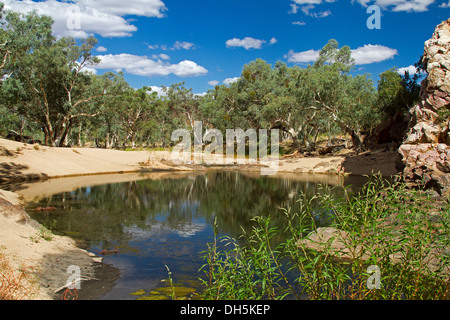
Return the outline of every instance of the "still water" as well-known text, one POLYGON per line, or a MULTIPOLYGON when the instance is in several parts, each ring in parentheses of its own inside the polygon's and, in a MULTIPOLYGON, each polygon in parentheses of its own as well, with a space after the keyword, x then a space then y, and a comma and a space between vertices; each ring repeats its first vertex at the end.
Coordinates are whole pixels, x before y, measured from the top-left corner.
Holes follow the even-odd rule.
MULTIPOLYGON (((199 270, 204 263, 201 253, 212 240, 214 235, 214 221, 217 221, 219 235, 227 235, 237 239, 242 235, 243 230, 250 231, 252 227, 251 219, 257 216, 270 216, 276 226, 282 229, 286 224, 286 219, 281 208, 290 208, 294 212, 298 212, 300 193, 312 196, 319 192, 325 192, 322 187, 329 183, 315 180, 311 176, 294 174, 272 177, 228 171, 211 171, 200 174, 187 174, 168 178, 136 180, 110 184, 80 187, 74 191, 51 195, 29 204, 30 213, 37 207, 55 207, 57 211, 32 213, 32 217, 56 233, 74 238, 90 252, 98 253, 104 250, 112 253, 104 256, 104 262, 120 269, 121 277, 115 284, 112 290, 100 299, 134 299, 161 295, 161 279, 168 279, 168 266, 177 287, 192 288, 199 292, 201 288, 198 278, 204 275, 199 270)), ((364 182, 365 178, 349 177, 344 183, 358 189, 364 182)), ((343 194, 342 186, 331 190, 338 196, 343 194)), ((318 225, 327 224, 326 220, 317 220, 318 225)))

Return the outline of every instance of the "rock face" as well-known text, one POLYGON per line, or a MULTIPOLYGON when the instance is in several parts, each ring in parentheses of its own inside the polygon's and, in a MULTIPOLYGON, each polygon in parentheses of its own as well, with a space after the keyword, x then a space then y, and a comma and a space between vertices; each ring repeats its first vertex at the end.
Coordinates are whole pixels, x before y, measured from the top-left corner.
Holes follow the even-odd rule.
POLYGON ((406 179, 423 181, 427 187, 431 187, 441 193, 450 193, 450 122, 448 117, 450 108, 450 18, 437 26, 432 38, 425 43, 425 48, 422 62, 426 69, 428 74, 427 78, 422 83, 420 103, 410 110, 411 118, 404 141, 399 150, 404 175, 406 179))

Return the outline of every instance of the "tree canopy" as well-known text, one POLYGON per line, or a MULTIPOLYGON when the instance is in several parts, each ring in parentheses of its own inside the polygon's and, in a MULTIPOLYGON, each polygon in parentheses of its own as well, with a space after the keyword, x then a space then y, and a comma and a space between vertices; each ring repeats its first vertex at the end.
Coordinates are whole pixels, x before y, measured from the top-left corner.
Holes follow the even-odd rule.
POLYGON ((250 62, 244 66, 238 80, 228 85, 219 85, 203 96, 196 96, 183 82, 162 88, 162 94, 153 91, 148 87, 134 89, 125 81, 123 73, 107 72, 100 76, 89 72, 89 67, 94 67, 101 61, 92 53, 98 41, 92 37, 78 41, 67 37, 57 39, 52 36, 52 19, 35 13, 24 14, 3 10, 3 5, 0 9, 0 69, 3 75, 0 85, 0 134, 6 136, 10 131, 22 136, 28 135, 50 146, 82 145, 89 144, 104 148, 116 148, 144 146, 158 146, 167 147, 172 145, 171 134, 175 129, 187 129, 193 133, 195 121, 202 121, 204 130, 219 129, 224 135, 226 129, 280 129, 283 133, 283 139, 291 140, 296 148, 315 149, 319 135, 341 134, 350 136, 356 150, 363 148, 362 133, 372 131, 380 122, 400 112, 406 113, 417 101, 420 88, 417 76, 400 76, 395 68, 381 74, 376 89, 370 75, 355 74, 354 63, 349 46, 339 47, 338 41, 332 39, 324 46, 315 62, 305 67, 295 66, 289 67, 285 62, 278 62, 273 66, 261 59, 250 62))

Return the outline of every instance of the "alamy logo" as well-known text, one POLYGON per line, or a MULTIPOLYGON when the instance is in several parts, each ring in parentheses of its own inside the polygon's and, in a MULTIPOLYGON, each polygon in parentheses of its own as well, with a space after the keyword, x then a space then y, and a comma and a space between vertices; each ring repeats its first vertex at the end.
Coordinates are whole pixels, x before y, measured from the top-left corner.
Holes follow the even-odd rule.
POLYGON ((374 265, 373 265, 369 267, 368 266, 367 273, 372 274, 368 279, 367 282, 367 288, 371 290, 378 289, 376 290, 380 290, 381 288, 381 270, 378 266, 374 265))
POLYGON ((371 30, 376 29, 381 29, 381 10, 379 6, 375 5, 372 5, 367 8, 367 14, 371 14, 367 21, 367 28, 371 30))
POLYGON ((68 9, 67 10, 67 14, 66 27, 70 30, 77 30, 81 29, 81 11, 79 7, 75 5, 70 5, 68 9))
POLYGON ((218 165, 231 164, 261 164, 261 175, 273 175, 278 173, 279 165, 279 144, 280 138, 278 129, 270 130, 270 157, 268 151, 269 134, 268 130, 262 129, 257 132, 254 128, 246 131, 239 129, 226 129, 226 139, 225 141, 221 131, 216 129, 206 130, 204 135, 202 122, 196 121, 194 125, 194 146, 192 149, 192 137, 190 132, 185 129, 179 129, 173 132, 171 139, 176 143, 181 140, 175 147, 172 152, 171 157, 172 161, 178 164, 186 163, 218 165), (249 149, 249 156, 246 155, 246 149, 249 149), (226 146, 226 153, 224 153, 224 141, 226 146))
POLYGON ((66 287, 70 290, 75 290, 73 289, 80 290, 81 288, 81 270, 79 266, 76 266, 72 265, 67 268, 67 272, 68 274, 72 274, 67 280, 66 287))

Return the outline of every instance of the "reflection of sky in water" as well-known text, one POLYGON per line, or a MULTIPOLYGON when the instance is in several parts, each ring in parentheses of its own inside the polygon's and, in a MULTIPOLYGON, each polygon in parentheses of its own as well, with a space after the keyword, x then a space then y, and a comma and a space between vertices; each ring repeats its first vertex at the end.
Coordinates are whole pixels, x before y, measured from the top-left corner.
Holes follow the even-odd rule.
MULTIPOLYGON (((104 299, 136 299, 128 293, 143 289, 147 292, 161 285, 161 279, 168 279, 166 264, 170 269, 176 282, 178 279, 197 280, 200 275, 197 270, 205 263, 201 258, 201 253, 214 238, 213 222, 217 219, 218 230, 221 235, 228 235, 237 239, 244 228, 248 233, 253 226, 251 219, 257 216, 270 215, 279 229, 286 227, 286 220, 279 207, 291 207, 294 211, 300 206, 297 202, 300 192, 311 196, 320 191, 317 181, 300 181, 288 178, 250 177, 234 172, 218 172, 181 179, 145 180, 81 188, 71 192, 55 195, 50 198, 41 200, 36 206, 52 206, 58 208, 58 212, 46 213, 36 213, 33 217, 45 225, 50 225, 56 220, 56 231, 85 240, 88 246, 87 250, 97 253, 103 250, 119 249, 119 254, 105 255, 104 262, 121 269, 122 276, 104 299)), ((324 222, 332 216, 332 212, 326 211, 314 218, 318 222, 324 222)))
POLYGON ((183 238, 189 238, 195 236, 197 233, 206 229, 208 225, 204 222, 205 223, 180 223, 175 226, 170 226, 164 221, 158 221, 155 223, 149 224, 147 228, 143 229, 137 226, 123 226, 123 232, 129 234, 131 237, 130 241, 139 241, 151 238, 156 236, 160 237, 164 235, 175 234, 183 238))
MULTIPOLYGON (((169 210, 160 214, 154 218, 147 217, 144 226, 133 225, 129 226, 123 225, 123 233, 130 235, 130 241, 140 241, 154 237, 164 237, 173 234, 183 238, 189 238, 194 236, 208 227, 207 221, 203 218, 197 218, 192 221, 183 221, 181 220, 170 223, 167 221, 171 211, 175 205, 173 201, 169 201, 168 206, 169 210)), ((182 212, 187 216, 196 217, 199 203, 196 201, 186 201, 181 204, 178 210, 182 212)))
POLYGON ((203 264, 199 252, 206 249, 205 244, 212 239, 213 232, 205 221, 181 222, 176 225, 169 225, 162 215, 155 221, 146 223, 144 228, 136 225, 123 227, 123 232, 129 236, 128 242, 119 248, 119 254, 105 256, 104 261, 120 269, 122 273, 121 278, 116 283, 114 287, 103 299, 136 299, 130 293, 142 289, 148 292, 165 285, 160 281, 168 278, 166 264, 173 274, 173 278, 176 282, 190 274, 187 279, 196 280, 198 276, 198 270, 203 264))

